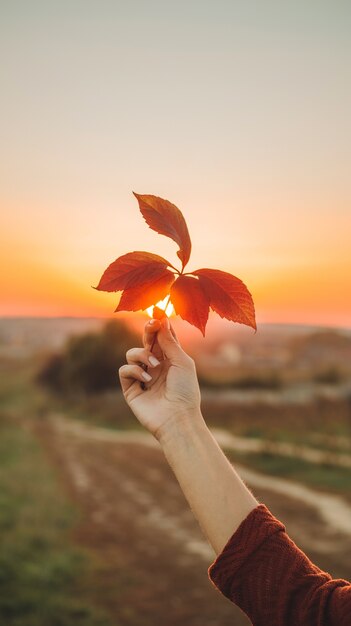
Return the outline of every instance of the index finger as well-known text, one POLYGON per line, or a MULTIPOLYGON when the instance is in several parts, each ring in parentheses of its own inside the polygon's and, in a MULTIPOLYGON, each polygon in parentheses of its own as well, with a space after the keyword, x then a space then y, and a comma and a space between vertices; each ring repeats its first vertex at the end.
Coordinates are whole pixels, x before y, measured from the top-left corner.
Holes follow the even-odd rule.
POLYGON ((156 333, 160 330, 161 326, 161 324, 160 320, 156 319, 151 319, 145 324, 143 338, 143 344, 145 348, 150 349, 152 344, 154 340, 155 334, 156 333))
MULTIPOLYGON (((162 326, 162 320, 156 319, 158 318, 153 318, 146 323, 144 329, 143 342, 144 348, 150 349, 154 341, 155 334, 159 331, 162 326)), ((180 344, 179 340, 171 323, 170 325, 170 331, 174 339, 179 346, 180 344)))

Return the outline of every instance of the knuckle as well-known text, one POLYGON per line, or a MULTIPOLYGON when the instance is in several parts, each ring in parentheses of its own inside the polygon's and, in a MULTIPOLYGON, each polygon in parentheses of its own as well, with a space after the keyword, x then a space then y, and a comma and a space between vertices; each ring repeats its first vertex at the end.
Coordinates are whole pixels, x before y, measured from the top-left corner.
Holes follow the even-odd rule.
POLYGON ((126 357, 128 358, 132 357, 134 352, 135 348, 132 348, 128 349, 126 353, 126 357))

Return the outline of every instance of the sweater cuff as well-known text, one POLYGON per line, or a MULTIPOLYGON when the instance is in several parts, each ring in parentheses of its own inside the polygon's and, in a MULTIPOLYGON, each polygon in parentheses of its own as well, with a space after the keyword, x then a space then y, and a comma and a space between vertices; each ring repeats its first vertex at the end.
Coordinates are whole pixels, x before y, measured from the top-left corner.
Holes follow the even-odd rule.
POLYGON ((241 567, 260 546, 264 542, 272 535, 278 532, 285 531, 285 526, 271 514, 267 507, 263 503, 254 508, 243 521, 224 547, 222 551, 208 569, 208 574, 211 581, 226 597, 230 598, 233 580, 241 567))

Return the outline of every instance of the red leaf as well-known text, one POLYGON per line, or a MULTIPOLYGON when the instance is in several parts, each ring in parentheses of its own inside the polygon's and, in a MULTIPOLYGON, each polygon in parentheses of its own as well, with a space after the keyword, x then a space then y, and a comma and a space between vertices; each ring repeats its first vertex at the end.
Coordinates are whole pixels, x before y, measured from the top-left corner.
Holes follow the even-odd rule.
POLYGON ((140 286, 147 282, 155 280, 164 274, 167 266, 170 265, 168 261, 157 255, 147 252, 135 251, 124 255, 116 259, 104 272, 96 289, 102 291, 113 292, 140 286))
POLYGON ((140 210, 148 226, 160 234, 168 236, 178 244, 180 249, 177 254, 181 261, 184 268, 189 259, 191 251, 191 241, 186 223, 182 213, 175 205, 164 199, 153 195, 141 195, 133 192, 138 201, 140 210))
POLYGON ((203 291, 208 295, 210 303, 210 307, 221 316, 232 321, 248 325, 252 327, 256 330, 255 311, 252 296, 243 282, 231 274, 223 271, 204 268, 195 271, 191 273, 198 276, 203 291))
POLYGON ((163 299, 169 294, 170 288, 175 279, 173 273, 167 270, 164 270, 163 274, 155 280, 145 283, 140 286, 129 288, 124 290, 115 312, 124 311, 134 311, 143 310, 163 299))
POLYGON ((129 310, 143 310, 155 304, 169 293, 176 312, 184 319, 201 330, 204 336, 210 307, 221 316, 233 321, 248 325, 256 329, 255 312, 252 297, 244 283, 239 279, 226 272, 204 268, 183 275, 183 270, 190 257, 191 249, 191 241, 186 223, 181 211, 169 201, 153 195, 142 195, 134 193, 143 217, 150 228, 173 239, 179 246, 177 253, 182 262, 181 274, 172 264, 162 257, 151 253, 137 251, 123 255, 114 261, 104 272, 96 289, 109 292, 123 291, 116 311, 129 310), (168 267, 179 275, 177 279, 168 267))
POLYGON ((171 288, 170 292, 171 300, 175 310, 182 318, 198 328, 205 337, 205 330, 209 312, 209 298, 202 288, 199 280, 193 277, 181 275, 176 279, 171 288))

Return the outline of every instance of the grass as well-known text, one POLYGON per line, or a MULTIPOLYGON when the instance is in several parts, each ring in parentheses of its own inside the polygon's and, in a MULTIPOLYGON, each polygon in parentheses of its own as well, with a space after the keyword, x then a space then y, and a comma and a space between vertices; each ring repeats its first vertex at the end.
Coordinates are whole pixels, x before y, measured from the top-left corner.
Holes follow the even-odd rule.
POLYGON ((206 399, 202 404, 203 411, 206 421, 210 426, 223 428, 235 435, 277 442, 286 442, 324 450, 347 452, 351 447, 351 421, 350 408, 346 399, 330 400, 319 400, 302 404, 284 403, 265 403, 261 401, 243 402, 238 401, 230 405, 220 402, 220 394, 217 399, 206 399))
POLYGON ((84 394, 67 397, 58 402, 58 400, 55 401, 58 411, 73 419, 77 419, 82 421, 87 424, 109 428, 115 430, 141 430, 142 428, 140 424, 129 408, 121 392, 118 388, 114 391, 108 391, 98 394, 83 395, 84 394))
POLYGON ((26 417, 45 418, 50 414, 57 413, 62 413, 71 418, 81 420, 92 425, 101 426, 122 430, 135 428, 141 429, 140 425, 129 408, 125 401, 116 378, 116 389, 94 394, 76 393, 66 394, 60 393, 54 394, 36 382, 36 377, 39 366, 40 360, 31 359, 27 361, 16 361, 10 360, 0 360, 0 406, 3 412, 11 416, 21 415, 26 417))
POLYGON ((19 416, 24 417, 33 417, 35 418, 46 415, 52 404, 52 400, 43 388, 33 382, 38 365, 35 358, 19 360, 7 359, 0 359, 0 410, 2 414, 15 417, 19 416))
POLYGON ((265 441, 276 443, 287 443, 295 445, 299 445, 310 448, 330 452, 351 454, 351 447, 350 430, 348 425, 332 434, 328 432, 324 434, 322 430, 318 431, 299 430, 277 429, 272 430, 255 427, 245 426, 240 429, 231 429, 231 433, 251 439, 262 439, 265 441))
MULTIPOLYGON (((60 412, 71 418, 81 420, 87 423, 121 430, 142 428, 126 404, 116 382, 116 390, 93 395, 55 396, 33 383, 38 364, 31 362, 17 362, 1 368, 0 361, 0 403, 10 415, 46 416, 51 413, 60 412)), ((350 424, 343 414, 339 417, 332 414, 328 420, 318 419, 313 415, 311 406, 302 407, 266 406, 253 404, 252 406, 222 407, 217 406, 211 407, 204 406, 206 419, 211 426, 222 426, 234 434, 271 441, 291 443, 337 451, 336 446, 328 438, 336 434, 346 440, 350 439, 350 424), (303 428, 297 428, 298 424, 303 424, 303 428), (313 437, 318 434, 318 441, 313 437)), ((316 465, 306 461, 271 453, 240 454, 235 451, 234 460, 240 460, 258 471, 275 476, 290 478, 315 488, 349 495, 351 486, 351 470, 325 465, 316 465)))
POLYGON ((346 496, 349 496, 351 488, 351 469, 320 464, 318 465, 292 457, 287 457, 267 452, 255 453, 245 453, 226 451, 228 458, 234 462, 240 462, 257 471, 269 475, 293 480, 321 491, 328 491, 346 496))
POLYGON ((87 577, 94 567, 87 552, 73 546, 70 537, 70 532, 76 521, 76 514, 62 492, 54 474, 33 435, 13 421, 0 416, 0 623, 10 626, 108 626, 112 623, 97 609, 91 606, 85 589, 87 577))

